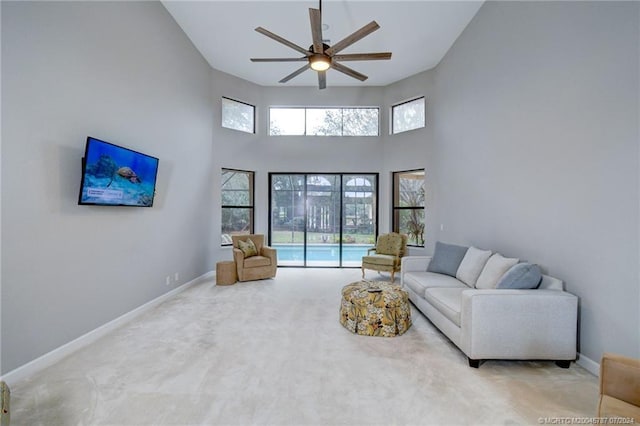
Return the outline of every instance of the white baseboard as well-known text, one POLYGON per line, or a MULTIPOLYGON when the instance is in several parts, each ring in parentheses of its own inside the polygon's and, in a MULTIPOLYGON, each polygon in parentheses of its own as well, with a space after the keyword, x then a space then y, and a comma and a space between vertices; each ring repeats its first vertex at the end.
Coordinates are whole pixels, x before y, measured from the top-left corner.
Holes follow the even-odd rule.
POLYGON ((92 343, 121 326, 134 319, 140 315, 194 285, 208 280, 215 277, 215 271, 210 271, 136 308, 75 339, 5 374, 0 379, 4 381, 10 386, 54 364, 74 352, 92 343))
POLYGON ((575 363, 577 364, 591 373, 597 377, 599 376, 600 368, 600 364, 594 361, 579 353, 578 358, 575 363))

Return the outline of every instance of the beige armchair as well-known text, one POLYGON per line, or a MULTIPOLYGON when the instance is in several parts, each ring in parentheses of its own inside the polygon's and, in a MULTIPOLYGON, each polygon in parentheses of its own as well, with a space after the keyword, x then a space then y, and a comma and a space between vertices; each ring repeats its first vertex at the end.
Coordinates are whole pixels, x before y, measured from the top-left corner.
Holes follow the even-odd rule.
POLYGON ((264 245, 264 235, 260 234, 249 234, 247 235, 238 235, 232 236, 234 262, 235 262, 239 281, 248 281, 275 277, 277 268, 277 250, 264 245), (253 244, 254 249, 250 248, 253 244))
POLYGON ((597 415, 599 417, 616 417, 633 418, 636 423, 640 423, 640 360, 613 354, 606 353, 603 354, 600 366, 600 397, 597 415))
POLYGON ((365 278, 365 269, 390 272, 391 274, 391 282, 394 282, 394 273, 400 271, 401 263, 401 258, 406 254, 408 237, 404 234, 392 233, 380 235, 374 248, 369 249, 367 255, 362 257, 362 278, 365 278))

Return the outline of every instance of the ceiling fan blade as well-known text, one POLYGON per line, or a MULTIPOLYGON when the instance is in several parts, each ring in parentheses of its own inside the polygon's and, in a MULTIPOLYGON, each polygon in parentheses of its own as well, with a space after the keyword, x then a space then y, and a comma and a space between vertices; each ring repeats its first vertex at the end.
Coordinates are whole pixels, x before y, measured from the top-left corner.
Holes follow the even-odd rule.
POLYGON ((310 64, 307 64, 280 80, 279 83, 285 83, 292 79, 303 72, 310 68, 310 64))
POLYGON ((300 58, 251 58, 249 59, 253 62, 289 62, 304 61, 308 61, 308 58, 304 57, 300 58))
POLYGON ((322 30, 321 18, 321 14, 320 10, 311 8, 310 7, 309 12, 313 44, 313 49, 314 53, 323 53, 322 30))
POLYGON ((331 56, 335 54, 368 35, 373 32, 380 28, 376 21, 371 22, 335 44, 325 51, 327 55, 331 56))
POLYGON ((261 27, 258 27, 254 30, 268 37, 304 54, 306 56, 310 55, 309 54, 308 50, 301 47, 275 34, 261 27))
POLYGON ((390 52, 382 52, 378 53, 366 53, 344 54, 333 55, 333 60, 342 61, 354 61, 377 60, 387 60, 391 59, 392 53, 390 52))
POLYGON ((333 62, 332 67, 334 69, 347 75, 357 79, 361 81, 365 81, 368 77, 367 76, 356 71, 337 62, 333 62))
POLYGON ((321 90, 326 88, 326 71, 319 71, 318 74, 318 81, 319 89, 321 89, 321 90))

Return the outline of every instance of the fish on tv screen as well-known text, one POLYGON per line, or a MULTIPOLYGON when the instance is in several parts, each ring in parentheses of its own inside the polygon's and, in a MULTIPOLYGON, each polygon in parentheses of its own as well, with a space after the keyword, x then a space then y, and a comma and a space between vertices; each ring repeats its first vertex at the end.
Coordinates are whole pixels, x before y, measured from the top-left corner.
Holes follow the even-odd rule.
POLYGON ((149 207, 153 206, 158 165, 159 160, 154 157, 90 137, 88 137, 86 144, 79 201, 80 205, 134 206, 143 207, 149 207))

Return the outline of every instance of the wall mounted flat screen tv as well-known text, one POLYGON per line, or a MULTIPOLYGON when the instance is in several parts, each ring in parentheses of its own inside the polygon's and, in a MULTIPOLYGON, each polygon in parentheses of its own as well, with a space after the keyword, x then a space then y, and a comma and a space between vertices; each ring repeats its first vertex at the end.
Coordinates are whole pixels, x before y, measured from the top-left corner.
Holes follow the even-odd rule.
POLYGON ((149 207, 153 206, 158 165, 159 159, 88 136, 83 161, 82 179, 78 204, 85 205, 126 206, 149 207))

